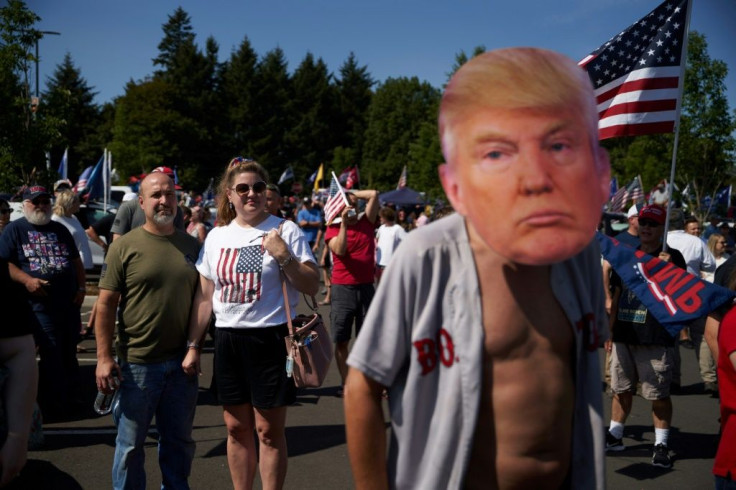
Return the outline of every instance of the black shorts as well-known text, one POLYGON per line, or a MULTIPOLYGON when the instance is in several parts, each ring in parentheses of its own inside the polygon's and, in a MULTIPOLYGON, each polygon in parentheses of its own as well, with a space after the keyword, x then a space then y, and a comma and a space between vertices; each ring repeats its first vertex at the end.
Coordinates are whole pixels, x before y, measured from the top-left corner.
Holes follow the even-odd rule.
POLYGON ((332 331, 332 337, 334 342, 347 342, 351 339, 353 322, 355 325, 355 336, 357 337, 361 327, 367 310, 372 300, 375 291, 372 282, 367 284, 351 285, 340 285, 332 284, 331 291, 331 307, 330 320, 332 331))
POLYGON ((285 369, 286 357, 285 337, 288 333, 288 326, 284 324, 279 326, 260 328, 216 328, 214 369, 218 400, 222 405, 237 405, 248 403, 257 408, 265 409, 286 406, 294 403, 296 396, 296 389, 292 378, 287 378, 285 369))

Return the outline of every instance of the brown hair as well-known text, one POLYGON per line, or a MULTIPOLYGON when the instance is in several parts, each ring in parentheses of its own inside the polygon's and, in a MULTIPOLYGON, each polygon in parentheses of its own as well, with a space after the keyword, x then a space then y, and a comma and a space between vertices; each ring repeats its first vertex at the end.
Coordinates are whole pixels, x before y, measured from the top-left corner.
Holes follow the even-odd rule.
POLYGON ((218 193, 217 222, 218 226, 226 226, 236 217, 236 213, 227 197, 227 190, 231 188, 236 176, 242 173, 255 173, 266 183, 269 179, 268 174, 264 167, 254 160, 241 157, 234 157, 229 163, 220 180, 218 187, 218 193))

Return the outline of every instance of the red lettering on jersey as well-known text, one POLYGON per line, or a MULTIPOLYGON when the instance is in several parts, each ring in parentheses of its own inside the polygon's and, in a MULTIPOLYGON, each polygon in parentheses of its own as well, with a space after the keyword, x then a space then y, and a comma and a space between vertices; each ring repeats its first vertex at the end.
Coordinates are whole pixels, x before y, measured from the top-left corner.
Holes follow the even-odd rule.
POLYGON ((422 368, 421 374, 425 375, 431 372, 437 365, 437 356, 435 350, 435 342, 431 339, 421 339, 412 343, 417 351, 417 359, 422 368))
POLYGON ((451 367, 454 361, 454 346, 452 338, 446 330, 442 328, 439 332, 437 338, 437 343, 440 360, 445 367, 451 367))

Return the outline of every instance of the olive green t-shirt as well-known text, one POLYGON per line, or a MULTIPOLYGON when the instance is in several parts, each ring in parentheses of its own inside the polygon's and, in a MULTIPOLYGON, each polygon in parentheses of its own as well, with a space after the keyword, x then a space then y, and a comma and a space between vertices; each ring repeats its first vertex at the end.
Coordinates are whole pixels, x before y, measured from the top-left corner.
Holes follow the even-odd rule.
POLYGON ((168 236, 153 235, 139 226, 113 242, 108 251, 99 284, 99 288, 121 292, 116 352, 119 358, 132 363, 151 363, 169 360, 183 354, 186 348, 191 303, 199 276, 195 266, 200 246, 198 240, 179 230, 168 236))

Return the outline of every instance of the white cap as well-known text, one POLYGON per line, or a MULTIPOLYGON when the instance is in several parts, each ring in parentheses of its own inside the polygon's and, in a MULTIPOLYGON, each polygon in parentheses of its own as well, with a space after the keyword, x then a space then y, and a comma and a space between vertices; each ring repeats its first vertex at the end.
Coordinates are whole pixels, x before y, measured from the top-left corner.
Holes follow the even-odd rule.
POLYGON ((138 195, 134 192, 129 192, 125 194, 122 199, 122 202, 125 202, 136 198, 137 196, 138 195))
POLYGON ((632 218, 630 217, 638 216, 639 212, 638 206, 637 204, 633 204, 629 209, 627 214, 627 218, 632 218))

